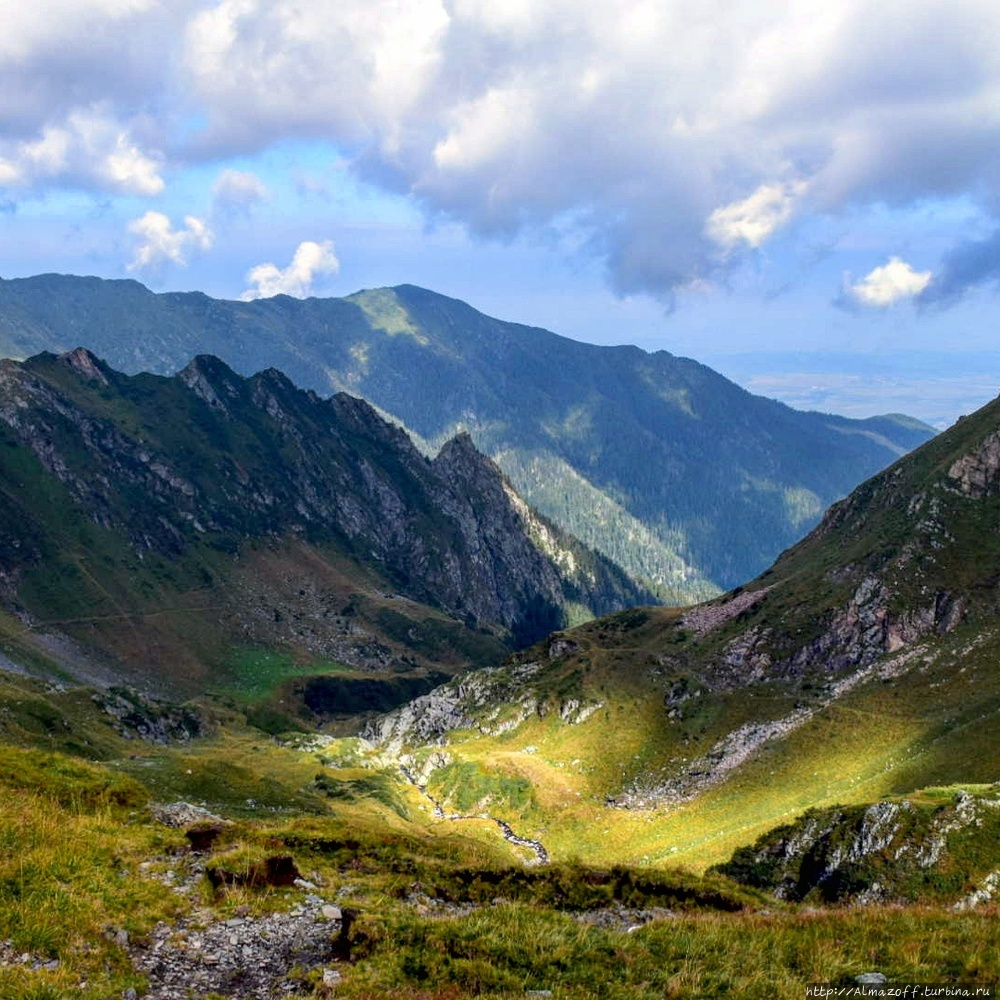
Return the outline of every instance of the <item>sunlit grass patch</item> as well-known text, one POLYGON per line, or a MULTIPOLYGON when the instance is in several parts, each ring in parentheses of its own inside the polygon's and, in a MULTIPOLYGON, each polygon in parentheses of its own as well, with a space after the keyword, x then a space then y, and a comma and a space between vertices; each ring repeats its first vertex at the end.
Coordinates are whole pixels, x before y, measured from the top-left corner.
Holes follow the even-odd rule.
POLYGON ((179 747, 146 748, 144 753, 119 762, 118 766, 146 786, 158 801, 186 800, 204 805, 213 811, 236 815, 266 815, 270 813, 324 812, 326 808, 322 797, 312 785, 318 769, 316 755, 292 752, 248 730, 231 729, 214 737, 179 747))
POLYGON ((446 921, 421 921, 409 913, 367 912, 359 929, 368 935, 370 954, 347 974, 340 991, 346 996, 510 997, 531 989, 551 990, 554 997, 581 998, 747 997, 762 1000, 800 1000, 808 983, 851 984, 862 971, 881 971, 893 982, 985 983, 995 979, 1000 968, 1000 953, 992 926, 997 914, 953 914, 933 909, 824 911, 808 914, 736 915, 696 914, 655 921, 631 933, 582 924, 563 914, 520 903, 503 903, 446 921))
POLYGON ((260 700, 271 694, 286 681, 305 676, 312 676, 328 673, 349 672, 349 668, 335 661, 323 659, 304 659, 286 651, 262 648, 241 647, 233 650, 217 682, 217 690, 248 703, 260 700))

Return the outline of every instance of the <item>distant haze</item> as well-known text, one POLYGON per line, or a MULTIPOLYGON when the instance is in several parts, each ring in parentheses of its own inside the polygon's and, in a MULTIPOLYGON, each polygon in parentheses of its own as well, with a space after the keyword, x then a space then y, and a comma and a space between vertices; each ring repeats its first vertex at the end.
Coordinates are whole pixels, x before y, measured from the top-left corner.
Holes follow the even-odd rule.
POLYGON ((866 355, 826 355, 801 352, 785 354, 762 353, 708 357, 707 362, 754 393, 778 399, 798 409, 826 411, 859 418, 887 412, 906 413, 943 430, 961 416, 971 413, 1000 394, 1000 352, 964 355, 914 354, 898 359, 866 355))

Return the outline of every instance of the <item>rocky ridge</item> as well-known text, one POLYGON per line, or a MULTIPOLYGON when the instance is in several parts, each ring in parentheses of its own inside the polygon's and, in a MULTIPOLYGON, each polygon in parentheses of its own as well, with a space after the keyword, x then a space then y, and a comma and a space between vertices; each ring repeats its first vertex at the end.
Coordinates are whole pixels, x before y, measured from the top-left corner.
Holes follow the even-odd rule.
MULTIPOLYGON (((678 805, 692 800, 703 792, 724 781, 730 773, 766 747, 771 742, 783 739, 844 697, 861 684, 872 679, 887 681, 900 677, 929 659, 926 649, 918 645, 883 659, 873 658, 859 669, 827 684, 811 705, 804 705, 781 717, 742 725, 714 744, 707 753, 672 769, 669 778, 658 781, 654 775, 647 775, 635 781, 622 793, 609 800, 609 804, 622 808, 646 809, 678 805)), ((675 711, 674 720, 681 717, 680 711, 675 711)))
MULTIPOLYGON (((938 594, 926 608, 901 614, 891 611, 891 594, 876 575, 865 576, 842 610, 829 617, 829 624, 818 636, 777 662, 770 651, 771 629, 752 626, 739 633, 699 670, 699 692, 737 690, 750 684, 811 676, 818 670, 829 678, 816 698, 782 717, 745 724, 731 731, 704 754, 672 770, 666 781, 647 773, 608 801, 614 807, 647 809, 684 803, 725 780, 729 774, 773 741, 783 739, 868 680, 897 678, 922 661, 919 642, 925 635, 951 632, 962 620, 964 606, 961 598, 938 594)), ((542 661, 527 661, 470 673, 368 724, 363 736, 397 755, 404 747, 425 744, 443 745, 452 731, 470 728, 489 736, 511 731, 530 716, 555 711, 568 723, 581 723, 602 705, 589 699, 565 699, 556 706, 535 688, 545 667, 542 661)), ((757 591, 745 591, 728 600, 699 606, 681 616, 680 625, 703 637, 765 601, 770 587, 757 591)), ((555 636, 548 641, 550 660, 576 652, 574 640, 555 636)), ((682 719, 684 697, 669 699, 672 721, 682 719)))
MULTIPOLYGON (((136 579, 148 572, 147 590, 188 573, 205 591, 237 577, 240 549, 247 544, 307 545, 319 565, 325 547, 370 568, 403 595, 448 613, 471 627, 494 626, 510 631, 516 643, 529 642, 560 623, 567 607, 584 605, 596 613, 652 598, 610 563, 538 517, 513 492, 496 466, 463 435, 448 443, 432 461, 419 453, 403 430, 384 421, 367 402, 341 393, 328 401, 296 388, 273 368, 244 380, 215 357, 196 357, 176 378, 120 375, 84 350, 41 356, 22 363, 0 361, 0 425, 7 482, 19 485, 0 498, 0 576, 10 606, 35 620, 72 601, 35 580, 44 562, 47 581, 80 576, 91 616, 137 610, 136 579), (95 547, 113 555, 82 565, 95 547), (236 558, 221 570, 218 552, 236 558), (31 492, 47 496, 40 505, 31 492)), ((311 641, 314 655, 364 654, 365 639, 336 607, 332 616, 290 638, 298 645, 311 641)), ((260 627, 249 619, 225 627, 252 631, 260 627)), ((377 659, 390 662, 393 651, 373 647, 377 659)))

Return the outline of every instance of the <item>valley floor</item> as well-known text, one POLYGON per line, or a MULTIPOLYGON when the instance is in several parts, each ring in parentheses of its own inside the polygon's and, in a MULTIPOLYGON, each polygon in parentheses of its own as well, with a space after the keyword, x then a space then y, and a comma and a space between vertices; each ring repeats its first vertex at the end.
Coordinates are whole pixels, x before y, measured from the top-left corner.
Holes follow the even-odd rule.
POLYGON ((0 995, 11 1000, 95 1000, 134 995, 159 1000, 246 1000, 287 996, 453 1000, 469 997, 639 998, 698 997, 801 998, 808 983, 852 984, 863 973, 881 972, 891 982, 988 984, 1000 979, 997 906, 821 907, 789 904, 726 879, 655 866, 525 865, 531 853, 505 842, 494 822, 455 823, 436 815, 416 788, 355 764, 357 741, 307 738, 279 742, 232 728, 182 748, 130 744, 134 752, 91 764, 48 751, 0 748, 0 995), (150 805, 184 796, 209 804, 187 810, 150 805))

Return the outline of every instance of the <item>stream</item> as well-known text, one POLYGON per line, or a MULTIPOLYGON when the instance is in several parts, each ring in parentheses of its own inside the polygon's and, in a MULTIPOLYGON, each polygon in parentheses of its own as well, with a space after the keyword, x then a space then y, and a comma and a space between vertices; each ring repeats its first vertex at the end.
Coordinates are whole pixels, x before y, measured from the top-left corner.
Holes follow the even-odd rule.
POLYGON ((418 790, 433 806, 433 813, 436 818, 453 821, 489 819, 498 826, 504 839, 510 843, 527 849, 535 853, 535 860, 527 863, 537 865, 549 864, 550 859, 547 850, 540 841, 519 836, 506 821, 489 815, 468 815, 445 812, 440 803, 427 791, 426 786, 419 783, 405 765, 399 764, 399 769, 406 781, 418 790))

